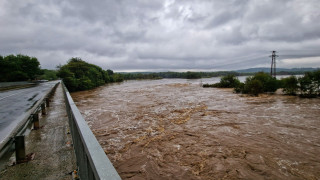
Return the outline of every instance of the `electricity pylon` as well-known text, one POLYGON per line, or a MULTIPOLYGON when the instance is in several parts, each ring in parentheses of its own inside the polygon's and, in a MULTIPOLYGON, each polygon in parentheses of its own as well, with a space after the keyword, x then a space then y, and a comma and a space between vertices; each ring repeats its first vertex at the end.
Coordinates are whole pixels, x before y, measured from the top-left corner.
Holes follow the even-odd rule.
POLYGON ((271 66, 270 75, 275 78, 276 78, 276 57, 280 57, 277 55, 276 56, 276 51, 272 51, 272 55, 268 57, 271 57, 272 59, 271 66))

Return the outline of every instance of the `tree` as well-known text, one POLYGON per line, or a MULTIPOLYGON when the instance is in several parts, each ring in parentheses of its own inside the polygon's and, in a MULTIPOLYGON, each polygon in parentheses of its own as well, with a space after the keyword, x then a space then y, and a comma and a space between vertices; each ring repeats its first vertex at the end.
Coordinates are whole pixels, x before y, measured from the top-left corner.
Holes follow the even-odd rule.
POLYGON ((282 81, 283 91, 285 94, 292 95, 296 95, 297 92, 299 88, 298 83, 298 78, 297 80, 296 76, 289 76, 291 77, 284 78, 280 81, 282 81))
POLYGON ((300 91, 300 95, 304 97, 314 97, 316 94, 316 85, 313 80, 313 74, 311 72, 307 72, 303 77, 301 77, 298 79, 300 91))
POLYGON ((92 89, 92 88, 100 86, 106 83, 123 81, 123 77, 119 74, 115 73, 111 70, 104 71, 102 68, 96 65, 88 63, 79 58, 71 58, 66 65, 60 66, 57 75, 58 76, 62 78, 65 84, 69 91, 75 91, 92 89))
POLYGON ((250 94, 257 96, 259 94, 264 92, 263 88, 263 84, 262 82, 258 80, 253 78, 254 77, 248 77, 245 82, 243 89, 243 93, 250 94))
POLYGON ((40 65, 40 64, 37 59, 37 58, 19 54, 17 55, 9 55, 5 57, 0 56, 0 66, 1 72, 0 81, 19 81, 34 80, 37 76, 41 74, 40 65))
POLYGON ((42 71, 41 75, 38 76, 38 79, 49 80, 56 80, 58 79, 57 75, 57 71, 55 70, 42 69, 41 71, 42 71))
POLYGON ((122 75, 117 73, 116 73, 112 75, 112 82, 122 82, 124 79, 122 75))
POLYGON ((312 77, 312 79, 314 82, 315 91, 319 97, 320 93, 320 70, 316 70, 318 71, 313 72, 312 77))
POLYGON ((41 74, 40 65, 40 64, 36 58, 35 57, 31 57, 19 54, 17 57, 21 67, 20 67, 21 69, 20 70, 27 74, 28 78, 31 79, 35 79, 36 76, 40 74, 41 74))
POLYGON ((236 86, 234 88, 234 92, 236 93, 240 93, 244 91, 244 88, 245 84, 241 82, 236 86))
POLYGON ((228 75, 221 77, 220 81, 219 83, 211 84, 204 84, 203 87, 208 87, 225 88, 235 88, 239 86, 240 86, 241 83, 240 82, 238 78, 233 74, 228 74, 228 75))
POLYGON ((201 74, 200 73, 187 71, 186 75, 184 76, 188 79, 196 79, 201 78, 201 74))
POLYGON ((272 77, 269 74, 261 72, 260 72, 252 76, 247 78, 244 84, 243 83, 239 83, 238 86, 235 87, 235 92, 240 92, 246 94, 258 95, 258 94, 266 92, 275 92, 279 87, 279 83, 277 79, 272 77))
POLYGON ((279 84, 277 80, 269 74, 262 72, 260 72, 258 73, 253 76, 253 80, 257 80, 261 82, 263 87, 263 92, 274 92, 279 88, 279 84))
POLYGON ((225 88, 232 88, 237 87, 240 83, 240 82, 236 76, 232 74, 224 76, 223 76, 220 81, 219 86, 225 88))
POLYGON ((115 73, 111 70, 109 69, 106 70, 108 71, 106 71, 109 76, 111 76, 115 73))

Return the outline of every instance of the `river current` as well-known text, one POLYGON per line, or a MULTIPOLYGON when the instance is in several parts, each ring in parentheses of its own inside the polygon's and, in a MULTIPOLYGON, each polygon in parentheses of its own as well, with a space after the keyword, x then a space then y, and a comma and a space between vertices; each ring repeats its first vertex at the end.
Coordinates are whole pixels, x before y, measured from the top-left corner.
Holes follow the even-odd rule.
POLYGON ((293 96, 286 96, 279 93, 270 95, 266 94, 254 97, 233 93, 231 89, 202 88, 200 84, 218 82, 219 78, 196 80, 174 79, 131 81, 103 86, 92 90, 72 93, 73 99, 106 153, 123 179, 320 179, 320 98, 306 99, 293 96))

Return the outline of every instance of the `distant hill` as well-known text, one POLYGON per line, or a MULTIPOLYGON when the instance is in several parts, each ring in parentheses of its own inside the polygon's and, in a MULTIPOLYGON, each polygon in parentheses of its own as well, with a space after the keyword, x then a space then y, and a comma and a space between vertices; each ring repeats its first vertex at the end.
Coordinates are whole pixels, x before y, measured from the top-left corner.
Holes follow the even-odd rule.
POLYGON ((117 72, 120 74, 147 74, 158 73, 156 72, 149 72, 145 71, 147 72, 117 72))
MULTIPOLYGON (((252 68, 239 70, 227 71, 211 71, 206 72, 202 71, 203 72, 196 72, 202 74, 201 76, 204 77, 209 77, 222 76, 228 74, 237 74, 248 75, 259 72, 263 72, 270 73, 270 68, 265 67, 262 67, 258 68, 252 68)), ((293 68, 289 69, 285 68, 277 68, 276 70, 277 74, 282 75, 305 74, 304 73, 306 72, 320 70, 320 68, 293 68)), ((117 73, 122 74, 125 76, 133 75, 136 76, 147 75, 154 74, 163 77, 163 78, 167 78, 166 74, 167 75, 180 74, 186 74, 186 72, 176 72, 172 71, 160 72, 151 72, 145 71, 147 72, 119 72, 117 73)))
MULTIPOLYGON (((282 68, 277 68, 276 71, 279 72, 301 72, 314 71, 320 69, 318 68, 294 68, 290 69, 282 68)), ((270 68, 248 68, 250 69, 237 70, 234 72, 243 73, 249 73, 264 72, 268 72, 266 73, 270 72, 270 68)))

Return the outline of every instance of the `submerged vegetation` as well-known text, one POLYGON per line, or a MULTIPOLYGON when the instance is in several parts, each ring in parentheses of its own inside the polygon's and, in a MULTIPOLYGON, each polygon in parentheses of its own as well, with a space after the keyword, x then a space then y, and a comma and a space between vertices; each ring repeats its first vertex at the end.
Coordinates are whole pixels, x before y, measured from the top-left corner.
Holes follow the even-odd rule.
POLYGON ((302 77, 298 78, 298 89, 301 97, 311 97, 320 96, 320 70, 317 71, 313 72, 308 72, 302 77))
POLYGON ((289 76, 291 77, 284 78, 281 80, 281 84, 283 88, 283 92, 288 95, 296 95, 299 88, 298 82, 299 84, 298 78, 295 76, 289 76))
POLYGON ((258 95, 258 94, 267 92, 272 93, 276 91, 279 87, 279 81, 275 78, 266 73, 260 72, 252 76, 248 77, 245 82, 244 84, 239 87, 235 88, 236 92, 240 92, 245 94, 249 94, 258 95))
POLYGON ((232 74, 228 74, 230 75, 223 76, 220 81, 219 83, 211 84, 204 84, 203 87, 208 87, 225 88, 232 88, 239 87, 240 83, 240 82, 236 76, 232 74))
POLYGON ((69 91, 73 92, 74 91, 78 91, 91 89, 105 84, 108 83, 115 82, 119 82, 123 81, 123 76, 120 74, 115 73, 111 70, 104 70, 100 67, 96 65, 88 63, 79 58, 71 58, 66 65, 60 66, 57 75, 62 79, 69 91))
POLYGON ((268 74, 263 72, 260 72, 252 76, 247 77, 245 83, 241 83, 236 76, 232 75, 223 76, 220 81, 219 83, 211 84, 204 84, 203 87, 207 87, 226 88, 234 88, 235 92, 240 93, 256 95, 266 92, 275 92, 279 87, 279 82, 268 74))
POLYGON ((228 88, 234 88, 234 91, 237 93, 256 95, 263 93, 274 93, 277 89, 282 88, 284 94, 291 95, 298 95, 302 97, 313 97, 320 96, 320 70, 312 72, 307 72, 301 77, 297 78, 296 76, 292 76, 278 80, 270 75, 266 73, 262 72, 256 73, 255 75, 247 77, 244 83, 242 83, 238 80, 236 76, 232 75, 223 76, 219 83, 211 84, 204 84, 203 87, 228 88))

